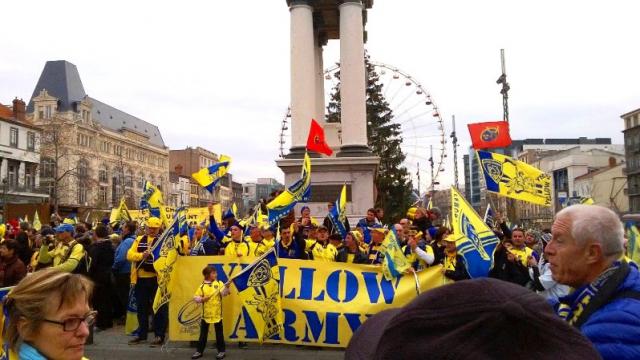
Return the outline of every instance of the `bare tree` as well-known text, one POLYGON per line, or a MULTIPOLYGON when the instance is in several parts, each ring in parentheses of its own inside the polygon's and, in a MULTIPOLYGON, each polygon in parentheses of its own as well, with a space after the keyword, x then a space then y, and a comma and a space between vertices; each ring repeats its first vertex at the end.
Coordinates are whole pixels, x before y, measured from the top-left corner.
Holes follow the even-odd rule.
POLYGON ((42 131, 39 141, 42 165, 41 174, 43 181, 49 185, 51 201, 56 214, 59 209, 60 201, 64 192, 74 189, 72 178, 77 180, 77 185, 81 185, 88 193, 90 189, 96 182, 91 175, 90 166, 90 159, 95 156, 91 148, 80 146, 77 142, 77 130, 74 122, 59 116, 55 116, 39 124, 42 131))

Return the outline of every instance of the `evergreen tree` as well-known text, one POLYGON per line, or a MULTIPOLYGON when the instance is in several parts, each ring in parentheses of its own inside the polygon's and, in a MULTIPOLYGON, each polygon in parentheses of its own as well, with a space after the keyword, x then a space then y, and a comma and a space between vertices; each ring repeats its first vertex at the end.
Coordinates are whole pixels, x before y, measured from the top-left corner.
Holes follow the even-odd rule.
MULTIPOLYGON (((367 123, 367 130, 368 144, 374 155, 380 157, 380 163, 375 183, 377 190, 376 206, 384 209, 384 221, 389 224, 402 218, 411 204, 412 183, 407 170, 403 165, 406 156, 401 150, 402 139, 400 125, 393 122, 393 113, 383 94, 383 85, 380 81, 379 77, 370 61, 369 56, 365 54, 365 68, 367 76, 366 99, 367 123)), ((340 100, 340 82, 332 90, 328 107, 327 122, 340 122, 341 105, 340 100)), ((335 76, 339 79, 341 73, 337 72, 335 76)))

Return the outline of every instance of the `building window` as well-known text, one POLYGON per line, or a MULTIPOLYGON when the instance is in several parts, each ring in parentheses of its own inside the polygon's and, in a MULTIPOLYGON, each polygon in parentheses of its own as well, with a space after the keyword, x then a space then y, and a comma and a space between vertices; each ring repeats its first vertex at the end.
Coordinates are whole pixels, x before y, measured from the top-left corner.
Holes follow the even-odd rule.
POLYGON ((50 119, 52 115, 52 107, 51 105, 47 105, 45 108, 45 117, 46 119, 50 119))
POLYGON ((27 150, 34 151, 35 149, 35 133, 33 132, 27 132, 27 150))
POLYGON ((77 169, 78 186, 77 189, 77 202, 82 205, 87 202, 87 196, 88 188, 87 190, 88 168, 88 162, 83 159, 78 162, 77 169))
POLYGON ((50 158, 42 158, 41 163, 41 169, 40 176, 43 178, 53 178, 54 176, 54 160, 50 158))
POLYGON ((105 204, 107 204, 107 187, 105 186, 100 186, 99 189, 99 202, 105 204))
POLYGON ((102 183, 108 183, 107 173, 108 171, 106 165, 101 165, 101 167, 99 169, 99 182, 102 183))
POLYGON ((128 187, 133 187, 133 174, 131 170, 128 170, 125 176, 125 186, 128 187))
POLYGON ((31 166, 26 166, 25 171, 25 187, 30 190, 34 188, 35 188, 35 167, 31 166))
POLYGON ((10 162, 8 166, 8 183, 10 187, 14 187, 18 185, 18 164, 10 162))
POLYGON ((139 189, 143 189, 144 187, 144 180, 145 182, 144 176, 141 172, 139 175, 138 187, 139 189))
POLYGON ((10 129, 10 146, 13 147, 18 147, 18 128, 12 127, 10 129))

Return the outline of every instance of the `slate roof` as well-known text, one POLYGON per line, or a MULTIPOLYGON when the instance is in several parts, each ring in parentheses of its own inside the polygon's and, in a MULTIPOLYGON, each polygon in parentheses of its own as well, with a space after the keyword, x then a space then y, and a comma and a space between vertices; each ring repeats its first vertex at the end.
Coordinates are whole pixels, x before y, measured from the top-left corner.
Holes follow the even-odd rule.
MULTIPOLYGON (((33 112, 33 98, 39 95, 42 89, 46 89, 49 94, 59 99, 58 104, 58 111, 73 111, 74 103, 82 101, 87 95, 85 91, 76 65, 64 60, 56 61, 47 61, 27 107, 27 112, 33 112)), ((114 131, 119 131, 123 128, 149 137, 150 143, 159 147, 166 147, 163 140, 158 127, 93 98, 87 97, 93 105, 92 118, 103 126, 114 131)))

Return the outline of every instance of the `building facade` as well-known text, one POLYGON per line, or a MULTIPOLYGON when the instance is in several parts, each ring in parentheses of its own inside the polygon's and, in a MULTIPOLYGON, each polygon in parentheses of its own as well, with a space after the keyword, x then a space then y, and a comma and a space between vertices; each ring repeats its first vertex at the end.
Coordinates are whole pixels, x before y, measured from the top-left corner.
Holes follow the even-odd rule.
POLYGON ((143 188, 144 181, 148 180, 163 190, 167 189, 169 182, 168 160, 169 154, 158 127, 86 95, 76 66, 66 61, 47 61, 27 108, 27 119, 42 128, 40 177, 42 185, 48 188, 54 206, 62 206, 64 211, 76 211, 83 208, 105 209, 117 205, 124 195, 129 207, 136 208, 143 188))
POLYGON ((190 194, 191 190, 190 183, 190 178, 183 175, 179 175, 174 172, 170 172, 169 176, 170 186, 170 191, 168 195, 168 205, 177 208, 181 206, 190 206, 190 194))
POLYGON ((200 169, 211 166, 218 162, 218 155, 201 147, 192 148, 188 147, 180 150, 169 150, 169 166, 172 172, 188 178, 190 182, 190 193, 188 205, 195 207, 201 207, 208 206, 209 203, 220 201, 220 188, 218 185, 213 193, 200 186, 196 181, 191 178, 191 174, 199 171, 200 169))
POLYGON ((2 206, 6 203, 40 203, 48 201, 48 192, 40 188, 39 169, 40 159, 39 144, 41 133, 39 128, 26 121, 25 114, 26 105, 23 100, 14 99, 12 108, 0 104, 0 186, 2 206))
POLYGON ((258 178, 256 182, 251 182, 243 184, 243 200, 245 204, 246 210, 253 207, 262 200, 267 201, 270 197, 273 192, 284 188, 284 185, 280 183, 274 178, 258 178))
POLYGON ((640 108, 621 115, 624 122, 624 142, 626 158, 626 173, 628 185, 628 192, 629 210, 632 214, 640 212, 640 108))
POLYGON ((617 164, 613 162, 608 166, 603 168, 578 177, 574 179, 574 186, 577 197, 586 198, 591 197, 596 205, 607 207, 619 214, 624 214, 629 212, 629 201, 627 193, 627 179, 624 173, 625 165, 624 163, 617 164))

